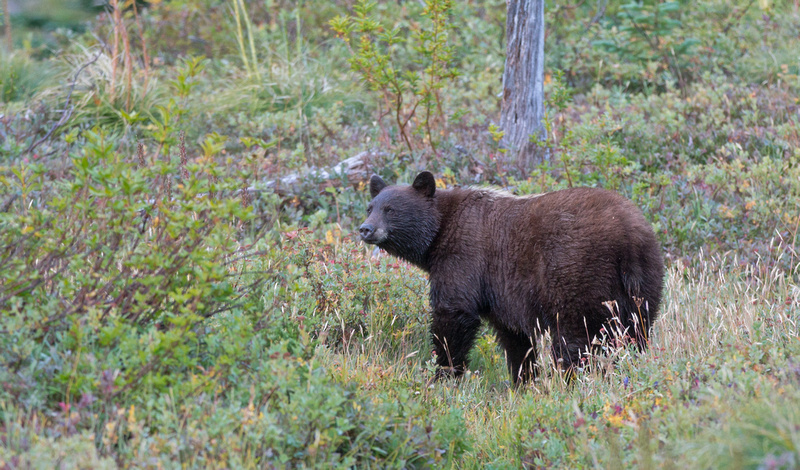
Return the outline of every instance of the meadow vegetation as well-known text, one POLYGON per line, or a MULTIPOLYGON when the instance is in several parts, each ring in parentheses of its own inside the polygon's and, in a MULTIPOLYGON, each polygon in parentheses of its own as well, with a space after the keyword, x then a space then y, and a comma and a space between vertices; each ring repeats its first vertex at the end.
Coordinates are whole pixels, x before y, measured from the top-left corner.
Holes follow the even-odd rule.
POLYGON ((496 0, 401 2, 335 1, 164 0, 146 5, 114 1, 81 32, 61 28, 34 42, 16 27, 15 48, 0 54, 0 468, 226 467, 507 468, 795 468, 800 465, 800 267, 800 14, 796 1, 581 2, 546 6, 546 47, 547 159, 525 170, 506 162, 498 121, 504 48, 505 2, 496 0), (355 235, 369 201, 364 182, 373 171, 389 181, 409 182, 423 168, 435 173, 439 186, 494 185, 522 195, 588 184, 618 190, 641 207, 662 242, 668 269, 663 308, 648 351, 640 354, 630 345, 611 341, 569 385, 544 354, 537 380, 524 388, 511 388, 501 352, 488 326, 480 335, 464 380, 428 383, 433 374, 425 273, 362 246, 355 235), (324 178, 317 171, 364 152, 363 172, 324 178), (302 175, 289 185, 274 183, 291 174, 302 175))

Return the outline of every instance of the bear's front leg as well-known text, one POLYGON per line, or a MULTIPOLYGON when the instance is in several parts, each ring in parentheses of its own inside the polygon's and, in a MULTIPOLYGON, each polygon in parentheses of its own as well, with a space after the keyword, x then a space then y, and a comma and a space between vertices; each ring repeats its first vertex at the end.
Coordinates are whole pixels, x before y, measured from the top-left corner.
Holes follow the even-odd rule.
POLYGON ((434 313, 431 330, 434 347, 437 356, 436 360, 439 367, 434 380, 451 376, 460 377, 467 369, 467 356, 473 344, 477 332, 480 326, 480 317, 476 314, 438 309, 434 313))

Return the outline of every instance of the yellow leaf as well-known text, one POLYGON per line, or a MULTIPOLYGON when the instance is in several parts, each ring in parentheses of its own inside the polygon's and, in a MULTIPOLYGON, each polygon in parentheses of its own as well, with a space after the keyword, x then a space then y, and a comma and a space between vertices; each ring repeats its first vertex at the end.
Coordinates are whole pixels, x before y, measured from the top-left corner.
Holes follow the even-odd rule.
POLYGON ((623 421, 623 417, 620 415, 613 415, 608 417, 608 423, 615 427, 619 427, 621 426, 623 421))

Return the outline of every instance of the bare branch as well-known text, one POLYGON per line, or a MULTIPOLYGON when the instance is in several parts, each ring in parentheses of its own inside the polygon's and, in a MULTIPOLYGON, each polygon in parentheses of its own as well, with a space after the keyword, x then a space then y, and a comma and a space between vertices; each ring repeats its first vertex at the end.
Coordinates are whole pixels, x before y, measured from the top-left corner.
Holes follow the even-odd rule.
POLYGON ((74 107, 70 107, 71 99, 72 95, 80 74, 89 66, 96 62, 99 58, 102 52, 98 50, 98 53, 91 59, 80 67, 76 73, 71 84, 61 117, 57 123, 40 139, 29 146, 29 148, 23 153, 29 154, 37 147, 50 138, 54 131, 60 127, 71 117, 74 107))

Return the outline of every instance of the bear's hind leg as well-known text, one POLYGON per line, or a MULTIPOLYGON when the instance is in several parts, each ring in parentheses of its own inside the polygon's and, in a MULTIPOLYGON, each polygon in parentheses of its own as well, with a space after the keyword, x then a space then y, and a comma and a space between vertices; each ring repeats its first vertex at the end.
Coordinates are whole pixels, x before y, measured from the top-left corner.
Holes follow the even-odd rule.
POLYGON ((587 338, 572 338, 564 336, 556 336, 553 340, 552 348, 551 350, 555 364, 570 376, 576 372, 576 369, 583 366, 582 360, 589 351, 589 344, 587 338))
POLYGON ((537 353, 535 339, 536 338, 504 328, 496 328, 496 336, 500 345, 504 348, 508 367, 514 384, 516 385, 527 382, 536 377, 536 365, 537 353))

